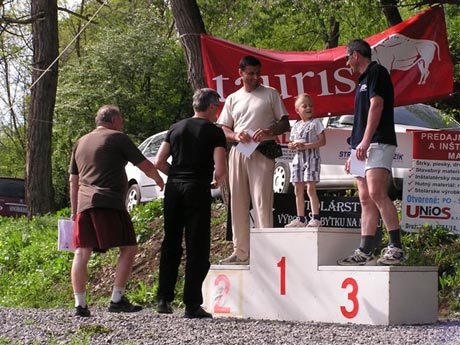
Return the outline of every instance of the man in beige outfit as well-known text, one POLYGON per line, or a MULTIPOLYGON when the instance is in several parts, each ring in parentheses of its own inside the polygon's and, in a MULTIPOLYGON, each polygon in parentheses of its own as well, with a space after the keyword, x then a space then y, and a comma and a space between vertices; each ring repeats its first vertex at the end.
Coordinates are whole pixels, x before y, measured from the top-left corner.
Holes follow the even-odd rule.
MULTIPOLYGON (((261 64, 259 60, 252 56, 246 56, 241 59, 239 66, 239 71, 243 84, 242 88, 228 96, 218 122, 222 126, 227 140, 236 143, 248 143, 252 141, 260 142, 259 148, 272 144, 276 136, 290 130, 289 117, 279 94, 274 88, 260 84, 261 64)), ((249 235, 250 229, 249 210, 251 202, 254 212, 254 222, 256 228, 268 228, 273 227, 273 174, 275 162, 273 158, 265 156, 259 149, 255 151, 247 158, 233 146, 229 154, 229 180, 230 186, 233 241, 234 252, 231 256, 219 262, 223 264, 249 264, 249 235)))

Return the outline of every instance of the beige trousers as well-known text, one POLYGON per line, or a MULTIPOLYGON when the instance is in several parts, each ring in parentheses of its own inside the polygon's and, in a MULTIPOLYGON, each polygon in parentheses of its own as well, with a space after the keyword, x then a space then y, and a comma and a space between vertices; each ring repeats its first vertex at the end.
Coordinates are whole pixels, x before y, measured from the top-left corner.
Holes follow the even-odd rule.
POLYGON ((274 159, 269 159, 256 150, 250 157, 246 157, 242 154, 234 147, 232 147, 229 156, 229 176, 231 199, 231 207, 233 239, 234 254, 243 260, 247 259, 249 255, 250 212, 250 204, 252 204, 254 219, 254 224, 256 228, 273 228, 273 175, 275 162, 274 159))

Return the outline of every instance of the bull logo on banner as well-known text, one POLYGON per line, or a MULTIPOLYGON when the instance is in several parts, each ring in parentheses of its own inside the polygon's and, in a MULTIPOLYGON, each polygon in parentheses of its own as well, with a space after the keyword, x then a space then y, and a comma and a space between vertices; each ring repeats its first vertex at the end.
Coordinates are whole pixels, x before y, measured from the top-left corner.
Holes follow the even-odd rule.
POLYGON ((392 70, 408 71, 417 65, 421 75, 418 84, 421 85, 425 84, 430 73, 429 71, 430 65, 436 56, 440 62, 439 46, 435 41, 422 39, 416 39, 410 38, 401 34, 393 34, 376 44, 373 48, 373 60, 384 66, 391 73, 392 70))

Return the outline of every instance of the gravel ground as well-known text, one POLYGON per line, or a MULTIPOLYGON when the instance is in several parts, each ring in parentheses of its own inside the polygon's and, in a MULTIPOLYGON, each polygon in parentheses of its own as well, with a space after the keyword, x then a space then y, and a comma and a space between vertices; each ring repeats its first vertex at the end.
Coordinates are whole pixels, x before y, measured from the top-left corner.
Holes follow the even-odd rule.
POLYGON ((200 344, 217 344, 221 345, 232 344, 250 345, 267 344, 273 345, 324 344, 338 345, 345 344, 431 344, 460 344, 460 320, 444 320, 432 325, 414 326, 391 326, 345 325, 303 322, 266 321, 246 319, 220 318, 201 320, 191 320, 182 318, 183 313, 178 311, 170 315, 159 315, 149 308, 134 314, 113 314, 99 308, 91 308, 92 318, 75 318, 71 309, 40 309, 0 308, 0 344, 126 344, 200 344))

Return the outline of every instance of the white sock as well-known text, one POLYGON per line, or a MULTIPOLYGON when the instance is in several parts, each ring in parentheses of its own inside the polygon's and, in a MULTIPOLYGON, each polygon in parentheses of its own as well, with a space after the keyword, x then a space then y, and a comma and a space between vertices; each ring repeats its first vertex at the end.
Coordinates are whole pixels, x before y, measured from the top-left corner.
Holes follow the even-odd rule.
POLYGON ((115 303, 119 302, 124 294, 125 290, 125 288, 117 287, 115 285, 112 292, 111 301, 115 303))
POLYGON ((83 293, 74 293, 75 301, 75 307, 80 306, 83 308, 87 307, 86 306, 86 292, 81 292, 83 293))

